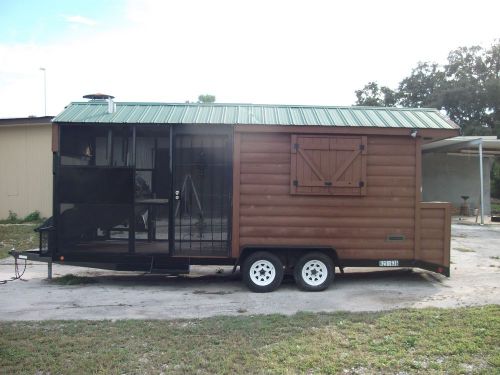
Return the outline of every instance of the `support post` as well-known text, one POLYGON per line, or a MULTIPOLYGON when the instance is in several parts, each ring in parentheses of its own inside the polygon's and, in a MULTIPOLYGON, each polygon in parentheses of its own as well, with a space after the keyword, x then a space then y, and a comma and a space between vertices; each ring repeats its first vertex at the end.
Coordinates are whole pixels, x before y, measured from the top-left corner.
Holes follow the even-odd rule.
POLYGON ((482 142, 482 137, 479 144, 479 158, 480 178, 480 208, 481 212, 480 213, 481 217, 480 222, 481 225, 484 225, 484 198, 483 177, 483 163, 482 142))
POLYGON ((48 280, 51 280, 52 278, 52 259, 50 259, 47 264, 48 266, 48 280))

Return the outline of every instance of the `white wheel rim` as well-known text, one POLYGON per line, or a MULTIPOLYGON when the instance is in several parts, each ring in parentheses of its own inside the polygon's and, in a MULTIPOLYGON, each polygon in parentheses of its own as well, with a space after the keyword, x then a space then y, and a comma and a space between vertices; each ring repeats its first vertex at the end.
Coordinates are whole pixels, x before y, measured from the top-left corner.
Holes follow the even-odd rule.
POLYGON ((309 260, 302 268, 302 278, 306 284, 312 286, 316 286, 320 285, 325 282, 328 276, 328 270, 326 266, 322 261, 316 260, 309 260))
POLYGON ((259 286, 267 286, 273 282, 276 276, 276 270, 274 265, 270 261, 264 260, 258 260, 252 264, 249 271, 251 280, 255 284, 259 286))

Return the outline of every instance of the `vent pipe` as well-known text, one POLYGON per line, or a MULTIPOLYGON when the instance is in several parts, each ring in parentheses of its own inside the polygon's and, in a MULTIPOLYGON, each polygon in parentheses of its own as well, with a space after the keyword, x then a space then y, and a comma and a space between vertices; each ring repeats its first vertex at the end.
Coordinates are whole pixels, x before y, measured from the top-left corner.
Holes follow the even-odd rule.
POLYGON ((95 93, 97 94, 89 94, 82 97, 87 99, 91 102, 95 102, 106 101, 108 104, 108 113, 112 114, 112 113, 116 112, 116 104, 113 100, 114 96, 109 95, 100 93, 95 93))

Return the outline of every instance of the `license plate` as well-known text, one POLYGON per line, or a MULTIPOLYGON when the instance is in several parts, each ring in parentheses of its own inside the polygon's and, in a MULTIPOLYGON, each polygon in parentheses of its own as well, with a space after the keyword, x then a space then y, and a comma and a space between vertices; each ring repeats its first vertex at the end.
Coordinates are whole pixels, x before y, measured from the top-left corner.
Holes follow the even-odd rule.
POLYGON ((399 265, 399 261, 397 260, 380 260, 379 263, 379 267, 398 267, 399 265))

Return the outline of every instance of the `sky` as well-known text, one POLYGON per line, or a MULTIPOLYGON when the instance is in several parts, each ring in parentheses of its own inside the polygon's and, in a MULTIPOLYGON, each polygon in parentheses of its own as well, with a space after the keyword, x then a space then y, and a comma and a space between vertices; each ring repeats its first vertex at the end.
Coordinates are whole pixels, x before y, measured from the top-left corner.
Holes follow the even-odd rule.
POLYGON ((196 101, 199 94, 212 94, 222 103, 352 105, 356 101, 354 91, 372 80, 393 88, 421 61, 445 62, 448 52, 460 46, 480 45, 487 47, 500 36, 500 0, 451 1, 427 0, 414 1, 254 0, 250 1, 200 0, 0 0, 0 118, 43 116, 47 99, 47 115, 58 115, 71 101, 84 101, 83 95, 99 92, 115 96, 117 101, 182 102, 196 101))

